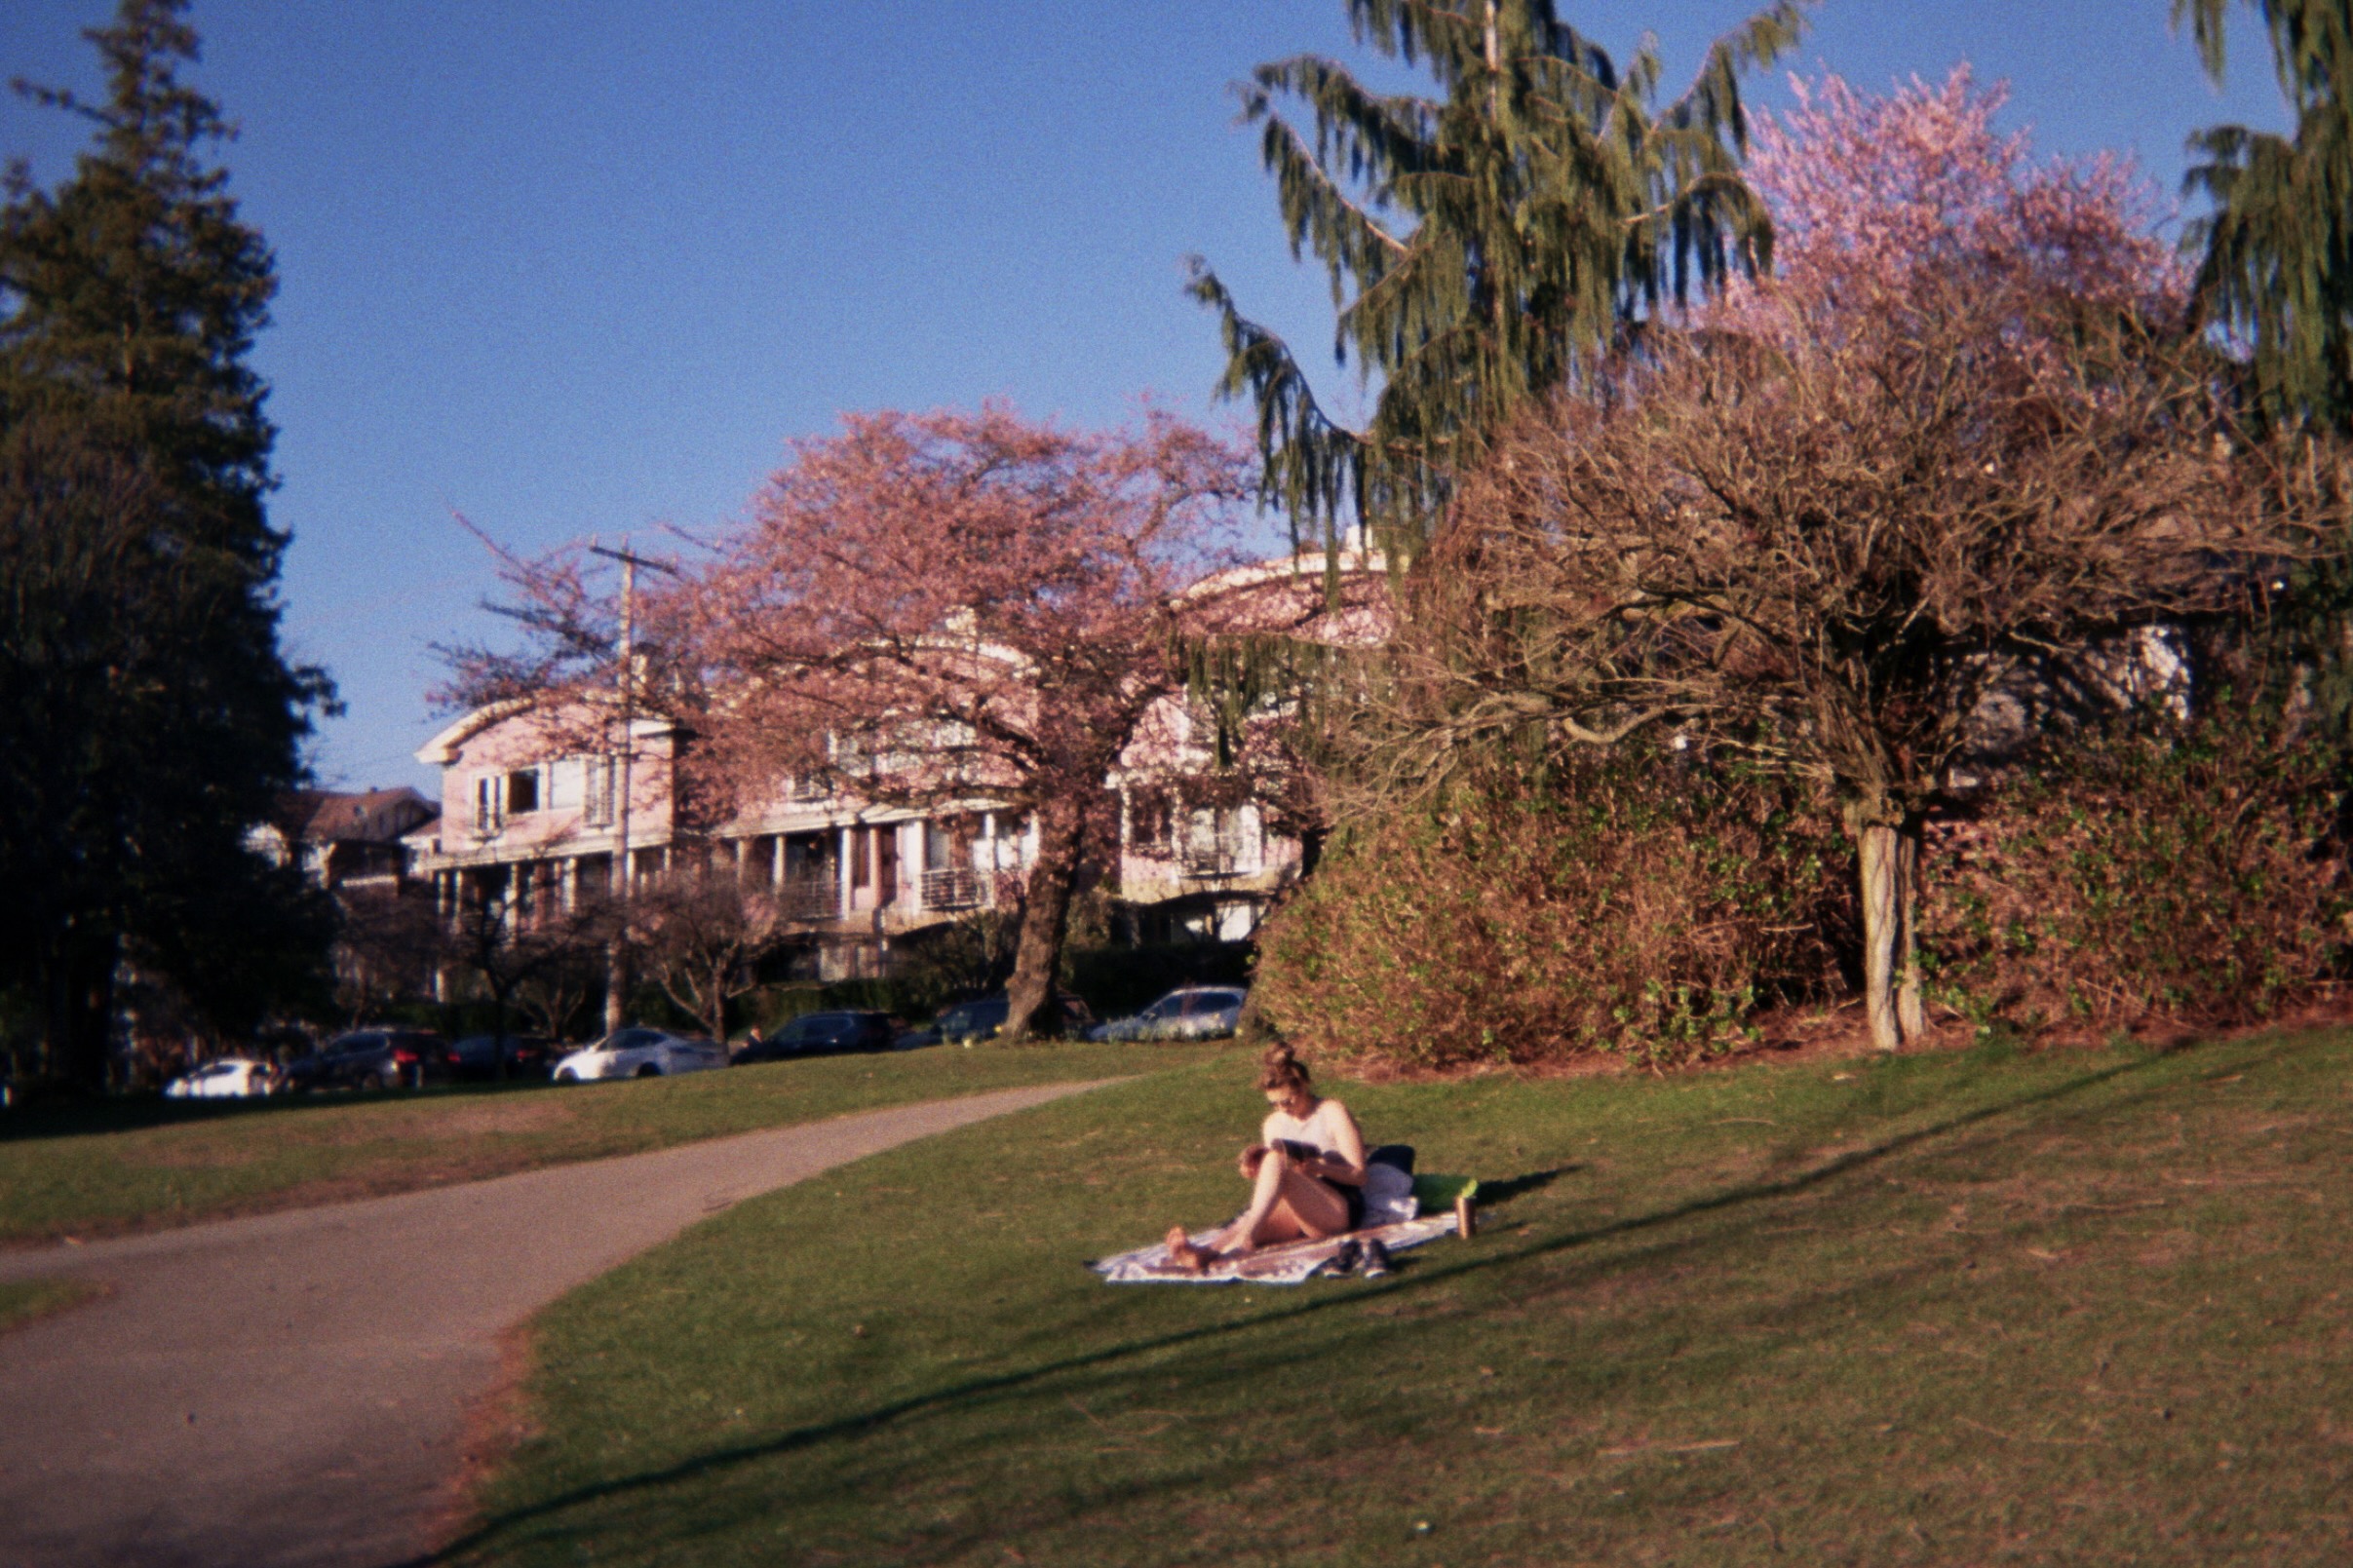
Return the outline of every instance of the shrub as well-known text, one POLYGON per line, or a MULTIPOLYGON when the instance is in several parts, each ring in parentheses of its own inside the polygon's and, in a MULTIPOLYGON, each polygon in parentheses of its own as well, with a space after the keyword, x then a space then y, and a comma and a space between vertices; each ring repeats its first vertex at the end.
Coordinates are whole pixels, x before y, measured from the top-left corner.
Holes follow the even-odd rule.
POLYGON ((1700 1056, 1737 1043, 1758 1005, 1821 995, 1838 987, 1837 957, 1852 929, 1850 852, 1826 814, 1807 810, 1793 790, 1745 775, 1653 755, 1583 761, 1538 776, 1498 767, 1448 793, 1434 810, 1378 821, 1351 833, 1263 931, 1259 1000, 1269 1019, 1298 1044, 1330 1056, 1422 1068, 1541 1063, 1600 1052, 1650 1060, 1700 1056))
POLYGON ((2076 743, 2007 781, 1966 819, 1932 826, 1920 937, 1935 998, 1986 1025, 2119 1027, 2153 1017, 2202 1026, 2257 1020, 2329 988, 2342 972, 2352 909, 2339 826, 2343 766, 2332 749, 2218 700, 2213 716, 2187 728, 2170 724, 2076 743))

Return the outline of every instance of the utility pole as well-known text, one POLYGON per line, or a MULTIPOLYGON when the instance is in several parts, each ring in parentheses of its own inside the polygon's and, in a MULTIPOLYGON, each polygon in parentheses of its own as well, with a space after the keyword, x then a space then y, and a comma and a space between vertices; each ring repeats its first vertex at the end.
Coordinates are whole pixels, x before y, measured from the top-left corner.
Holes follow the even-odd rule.
POLYGON ((618 800, 616 807, 615 892, 623 907, 623 918, 608 946, 604 1025, 607 1035, 622 1028, 627 979, 627 904, 632 895, 634 879, 630 860, 631 817, 634 789, 634 738, 636 675, 634 641, 634 602, 637 567, 643 566, 676 576, 676 570, 664 562, 633 554, 626 535, 619 551, 592 545, 591 554, 619 561, 623 571, 618 655, 621 707, 621 736, 618 800))

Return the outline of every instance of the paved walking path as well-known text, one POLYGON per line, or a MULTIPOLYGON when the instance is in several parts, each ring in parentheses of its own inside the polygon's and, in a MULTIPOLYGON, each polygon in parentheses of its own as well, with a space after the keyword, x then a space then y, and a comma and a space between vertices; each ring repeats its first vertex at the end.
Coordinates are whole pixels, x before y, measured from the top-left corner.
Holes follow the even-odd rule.
POLYGON ((107 1298, 0 1335, 0 1565, 50 1568, 122 1564, 150 1568, 289 1568, 330 1564, 376 1568, 425 1552, 457 1472, 463 1410, 497 1381, 500 1333, 564 1292, 733 1203, 901 1143, 1097 1087, 1074 1083, 980 1094, 380 1199, 220 1222, 72 1248, 0 1255, 0 1280, 60 1275, 106 1282, 107 1298))

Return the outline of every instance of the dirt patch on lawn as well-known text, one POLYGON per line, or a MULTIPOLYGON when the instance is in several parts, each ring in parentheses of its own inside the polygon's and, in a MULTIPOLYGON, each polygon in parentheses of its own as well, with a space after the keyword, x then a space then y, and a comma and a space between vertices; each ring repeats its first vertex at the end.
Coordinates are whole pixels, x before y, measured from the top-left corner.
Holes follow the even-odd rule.
MULTIPOLYGON (((1528 1063, 1475 1063, 1442 1069, 1393 1063, 1373 1057, 1333 1061, 1333 1073, 1358 1082, 1414 1084, 1450 1083, 1488 1077, 1546 1080, 1647 1074, 1660 1077, 1771 1065, 1805 1066, 1854 1059, 1879 1059, 1861 1001, 1853 998, 1833 1005, 1769 1010, 1750 1019, 1755 1039, 1717 1054, 1678 1061, 1655 1061, 1595 1050, 1528 1063)), ((2251 1022, 2208 1027, 2153 1014, 2122 1024, 2046 1026, 2020 1040, 2020 1049, 2033 1053, 2104 1049, 2126 1042, 2156 1054, 2203 1045, 2325 1028, 2353 1027, 2353 990, 2251 1022)), ((1976 1026, 1948 1012, 1934 1017, 1928 1034, 1902 1048, 1907 1055, 1967 1049, 1980 1041, 1976 1026)))
POLYGON ((490 1103, 453 1104, 442 1100, 381 1109, 377 1114, 322 1119, 316 1127, 289 1126, 287 1140, 316 1147, 339 1147, 389 1141, 417 1141, 553 1131, 571 1127, 577 1120, 576 1109, 547 1096, 525 1099, 503 1099, 490 1103))
POLYGON ((251 1165, 257 1157, 257 1151, 249 1145, 210 1139, 201 1140, 181 1137, 163 1139, 134 1146, 124 1152, 125 1162, 148 1168, 182 1169, 226 1169, 251 1165))
POLYGON ((535 1365, 535 1350, 529 1321, 511 1325, 498 1336, 499 1366, 493 1385, 467 1405, 462 1418, 459 1465, 438 1504, 428 1535, 440 1554, 482 1522, 481 1490, 521 1444, 540 1434, 526 1387, 535 1365))

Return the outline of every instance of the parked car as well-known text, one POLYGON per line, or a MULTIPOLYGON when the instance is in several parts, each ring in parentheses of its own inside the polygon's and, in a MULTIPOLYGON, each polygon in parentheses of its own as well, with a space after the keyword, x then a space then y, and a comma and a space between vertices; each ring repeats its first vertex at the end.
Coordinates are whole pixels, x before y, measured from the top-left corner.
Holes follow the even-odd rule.
POLYGON ((1248 994, 1242 987, 1185 986, 1163 996, 1137 1014, 1103 1023, 1089 1031, 1088 1039, 1101 1041, 1198 1039, 1234 1034, 1248 994))
POLYGON ((597 1080, 658 1077, 722 1067, 728 1063, 724 1048, 713 1041, 643 1026, 632 1026, 617 1030, 592 1045, 562 1056, 554 1066, 554 1082, 565 1084, 597 1080))
POLYGON ((503 1076, 509 1078, 548 1078, 557 1051, 551 1041, 535 1035, 482 1035, 462 1038, 451 1047, 454 1075, 462 1081, 493 1081, 503 1076))
MULTIPOLYGON (((994 1037, 1002 1030, 1009 1015, 1009 997, 1000 994, 956 1004, 942 1012, 934 1026, 942 1043, 966 1044, 994 1037)), ((1051 1036, 1083 1036, 1096 1022, 1085 1001, 1069 993, 1056 992, 1039 1019, 1039 1032, 1051 1036)))
POLYGON ((434 1031, 378 1029, 355 1031, 333 1038, 316 1052, 294 1059, 284 1070, 285 1088, 290 1092, 305 1092, 328 1088, 376 1090, 446 1080, 452 1074, 448 1045, 434 1031))
POLYGON ((276 1090, 279 1073, 273 1064, 243 1057, 222 1057, 204 1063, 183 1076, 172 1080, 163 1090, 166 1097, 178 1099, 226 1097, 235 1098, 264 1096, 276 1090))
POLYGON ((790 1019, 764 1038, 753 1038, 735 1058, 739 1065, 825 1053, 885 1051, 891 1049, 900 1031, 900 1021, 883 1013, 868 1011, 816 1013, 790 1019))

